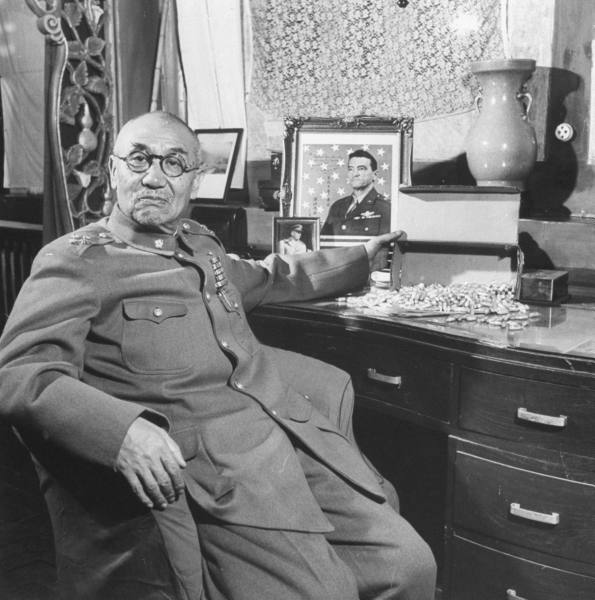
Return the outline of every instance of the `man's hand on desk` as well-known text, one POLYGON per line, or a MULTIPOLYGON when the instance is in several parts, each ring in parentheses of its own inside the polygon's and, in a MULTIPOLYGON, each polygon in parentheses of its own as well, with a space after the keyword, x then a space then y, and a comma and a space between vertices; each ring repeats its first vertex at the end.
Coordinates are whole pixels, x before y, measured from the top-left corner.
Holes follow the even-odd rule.
POLYGON ((117 458, 115 468, 122 473, 141 502, 150 508, 164 509, 179 498, 184 489, 184 483, 181 471, 186 465, 178 446, 170 436, 163 429, 140 416, 130 426, 124 439, 117 458))
POLYGON ((395 231, 373 237, 364 244, 370 264, 371 266, 374 259, 382 247, 384 247, 400 238, 405 236, 405 232, 399 230, 395 231))

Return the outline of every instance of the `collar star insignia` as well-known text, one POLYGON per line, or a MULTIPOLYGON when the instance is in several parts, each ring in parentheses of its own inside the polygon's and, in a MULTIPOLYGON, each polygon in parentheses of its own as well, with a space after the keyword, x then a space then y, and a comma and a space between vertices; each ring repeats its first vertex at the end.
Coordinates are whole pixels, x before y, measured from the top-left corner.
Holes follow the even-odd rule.
POLYGON ((164 245, 164 243, 163 239, 156 239, 154 242, 154 244, 155 248, 160 249, 162 249, 164 245))

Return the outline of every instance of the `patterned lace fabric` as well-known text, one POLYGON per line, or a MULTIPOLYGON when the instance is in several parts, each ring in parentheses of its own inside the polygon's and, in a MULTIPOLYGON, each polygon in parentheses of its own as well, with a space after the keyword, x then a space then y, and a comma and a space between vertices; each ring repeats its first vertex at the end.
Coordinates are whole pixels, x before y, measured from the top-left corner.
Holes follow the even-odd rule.
POLYGON ((398 8, 396 0, 251 0, 253 43, 251 102, 270 116, 298 115, 302 116, 405 115, 421 118, 451 113, 471 107, 477 84, 468 71, 472 61, 503 57, 503 42, 501 29, 500 0, 411 0, 406 9, 398 8))

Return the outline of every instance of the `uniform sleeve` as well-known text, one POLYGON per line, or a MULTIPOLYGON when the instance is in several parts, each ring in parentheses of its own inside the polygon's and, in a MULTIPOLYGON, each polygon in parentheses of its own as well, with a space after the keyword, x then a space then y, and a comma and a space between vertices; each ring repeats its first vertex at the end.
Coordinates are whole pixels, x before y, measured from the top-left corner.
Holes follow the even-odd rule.
MULTIPOLYGON (((34 432, 45 440, 64 448, 83 458, 109 466, 113 465, 126 432, 132 421, 146 411, 145 407, 118 399, 81 381, 84 361, 85 343, 92 321, 99 312, 98 285, 91 280, 90 273, 97 277, 95 266, 75 252, 62 249, 55 250, 43 249, 34 262, 31 275, 22 287, 0 340, 0 417, 14 425, 34 432)), ((156 413, 155 420, 159 422, 160 416, 156 413)))
POLYGON ((369 274, 369 262, 364 246, 353 246, 287 256, 272 254, 262 261, 230 260, 228 267, 233 282, 241 293, 245 310, 248 311, 260 304, 288 301, 298 301, 338 295, 363 287, 367 282, 369 274))

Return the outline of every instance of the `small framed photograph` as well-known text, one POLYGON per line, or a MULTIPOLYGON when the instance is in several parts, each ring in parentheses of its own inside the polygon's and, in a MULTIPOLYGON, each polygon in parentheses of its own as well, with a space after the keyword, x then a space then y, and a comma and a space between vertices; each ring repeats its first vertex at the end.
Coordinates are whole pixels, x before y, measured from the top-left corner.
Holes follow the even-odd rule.
POLYGON ((202 164, 202 177, 195 200, 211 202, 225 202, 230 185, 237 158, 243 132, 241 128, 235 129, 199 129, 195 130, 200 146, 200 152, 202 164))
POLYGON ((321 223, 320 244, 322 248, 360 244, 373 236, 396 229, 396 203, 400 186, 409 185, 412 150, 413 119, 408 117, 382 118, 361 116, 350 119, 316 118, 286 118, 285 126, 284 171, 282 176, 284 199, 290 198, 291 206, 284 206, 293 217, 318 217, 321 223))
POLYGON ((275 217, 273 224, 273 251, 282 255, 292 255, 305 253, 314 251, 320 249, 319 236, 320 220, 316 217, 275 217))

